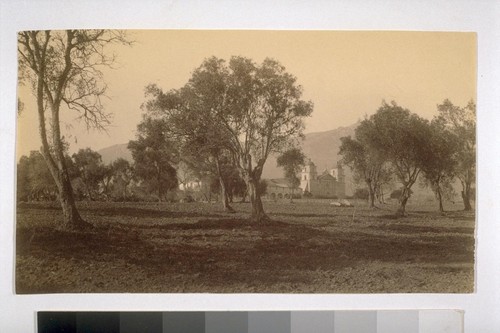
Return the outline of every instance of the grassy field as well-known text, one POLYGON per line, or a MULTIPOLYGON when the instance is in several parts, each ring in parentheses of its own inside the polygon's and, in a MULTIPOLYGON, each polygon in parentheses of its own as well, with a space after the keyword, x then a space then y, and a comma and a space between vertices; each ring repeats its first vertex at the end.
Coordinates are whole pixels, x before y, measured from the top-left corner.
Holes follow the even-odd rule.
POLYGON ((285 201, 263 203, 273 222, 257 225, 248 222, 250 203, 234 204, 235 214, 224 213, 218 204, 202 203, 113 203, 95 202, 79 204, 82 216, 96 226, 95 230, 84 232, 69 232, 56 229, 61 220, 61 212, 57 204, 45 203, 21 204, 17 210, 16 261, 16 293, 89 292, 134 292, 297 293, 463 293, 474 292, 474 239, 475 221, 473 212, 463 212, 458 204, 443 215, 436 211, 436 202, 409 203, 407 218, 394 218, 395 203, 384 205, 379 209, 369 209, 364 202, 356 202, 353 208, 329 206, 328 200, 297 200, 293 204, 285 201))

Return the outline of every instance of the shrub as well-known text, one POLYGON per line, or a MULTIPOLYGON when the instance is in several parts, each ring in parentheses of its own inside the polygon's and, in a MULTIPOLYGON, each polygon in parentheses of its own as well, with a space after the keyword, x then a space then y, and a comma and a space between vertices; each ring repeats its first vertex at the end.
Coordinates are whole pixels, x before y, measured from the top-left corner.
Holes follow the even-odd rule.
POLYGON ((368 189, 364 188, 359 188, 357 189, 356 189, 354 194, 353 197, 357 199, 361 199, 366 200, 369 198, 369 193, 368 189))

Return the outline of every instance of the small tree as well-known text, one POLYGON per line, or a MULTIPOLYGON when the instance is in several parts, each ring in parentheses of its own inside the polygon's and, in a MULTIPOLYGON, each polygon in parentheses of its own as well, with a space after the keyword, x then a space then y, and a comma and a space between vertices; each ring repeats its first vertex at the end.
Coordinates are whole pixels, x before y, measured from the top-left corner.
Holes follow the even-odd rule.
POLYGON ((300 185, 300 178, 296 176, 305 165, 305 156, 299 148, 292 148, 282 153, 277 159, 277 166, 283 168, 284 172, 284 176, 287 181, 289 186, 291 190, 290 202, 293 202, 294 189, 300 185))
POLYGON ((464 203, 464 210, 468 211, 472 210, 471 200, 473 197, 473 188, 475 180, 476 162, 476 106, 475 102, 471 100, 466 107, 460 107, 453 105, 447 98, 442 104, 438 105, 439 117, 444 123, 447 129, 454 137, 454 139, 457 144, 457 152, 455 156, 455 169, 457 178, 460 180, 462 187, 461 195, 464 203))
POLYGON ((119 158, 113 162, 110 167, 112 175, 112 196, 115 198, 119 198, 125 200, 129 198, 128 188, 132 181, 134 175, 134 171, 132 167, 128 161, 122 158, 119 158))
POLYGON ((444 213, 443 200, 443 196, 449 195, 453 189, 451 184, 455 176, 457 165, 456 157, 458 145, 455 135, 445 129, 445 125, 441 118, 436 118, 431 123, 431 130, 429 139, 428 156, 427 160, 423 167, 423 174, 425 182, 429 185, 435 194, 439 204, 439 211, 444 213))
POLYGON ((370 118, 363 120, 359 127, 363 129, 359 134, 368 148, 376 152, 378 156, 382 156, 390 162, 394 171, 402 186, 400 200, 400 206, 397 213, 399 215, 405 215, 406 204, 411 195, 411 188, 417 180, 419 175, 429 158, 429 139, 431 133, 429 123, 417 115, 399 106, 394 101, 390 104, 383 102, 381 107, 370 118))
POLYGON ((75 111, 88 127, 103 129, 109 122, 109 115, 105 113, 100 100, 107 88, 102 81, 103 74, 99 69, 103 67, 109 67, 114 61, 114 56, 108 56, 106 51, 109 44, 122 43, 127 43, 123 32, 107 30, 77 30, 55 31, 23 31, 18 34, 18 46, 20 81, 30 83, 37 102, 37 110, 39 122, 39 132, 42 144, 41 151, 51 175, 57 187, 59 200, 63 211, 64 228, 81 228, 89 226, 81 217, 76 207, 64 152, 64 144, 60 126, 61 111, 75 111))
POLYGON ((366 200, 370 199, 370 194, 368 190, 369 189, 363 188, 359 188, 355 190, 353 197, 357 199, 361 199, 366 200))
POLYGON ((228 156, 223 156, 220 160, 218 166, 216 164, 209 173, 214 176, 214 182, 211 189, 215 192, 219 192, 223 196, 221 201, 226 201, 229 203, 224 203, 222 207, 226 206, 230 208, 225 211, 234 212, 234 210, 227 204, 233 203, 235 195, 243 196, 246 189, 245 183, 241 177, 237 168, 228 156), (225 187, 222 192, 221 183, 225 187))
POLYGON ((94 151, 89 148, 81 149, 76 153, 72 155, 75 169, 83 184, 86 197, 90 200, 95 200, 99 191, 99 185, 103 180, 106 175, 107 170, 102 161, 101 156, 98 152, 94 151))
POLYGON ((112 165, 105 165, 103 164, 101 168, 101 175, 99 185, 98 184, 100 194, 102 195, 102 199, 107 200, 111 199, 110 198, 111 192, 113 184, 114 177, 114 171, 112 167, 112 165))
POLYGON ((29 157, 23 155, 17 164, 16 185, 16 190, 17 202, 26 201, 30 201, 30 191, 29 170, 29 166, 30 162, 29 157))
POLYGON ((232 164, 227 164, 224 173, 226 178, 228 195, 231 203, 234 201, 234 196, 238 196, 241 198, 241 202, 244 202, 247 190, 245 182, 242 178, 237 168, 232 164))
POLYGON ((375 207, 375 197, 389 174, 386 170, 386 161, 384 155, 370 145, 369 134, 364 132, 369 130, 369 122, 365 121, 356 128, 356 140, 350 137, 342 137, 339 153, 342 157, 342 162, 351 168, 357 180, 362 179, 365 183, 367 187, 369 204, 371 208, 375 207))
POLYGON ((380 204, 385 204, 385 194, 384 190, 386 189, 390 189, 392 188, 393 180, 392 174, 393 172, 390 167, 389 163, 385 163, 380 172, 378 175, 378 181, 375 185, 374 188, 375 192, 375 196, 380 204))
POLYGON ((214 175, 219 183, 218 188, 221 194, 221 201, 224 211, 235 212, 229 203, 228 185, 223 174, 223 165, 230 157, 228 149, 228 138, 225 131, 221 127, 220 121, 215 117, 214 109, 220 107, 220 102, 223 86, 220 74, 215 70, 219 64, 216 60, 209 64, 209 70, 205 71, 200 68, 195 70, 187 84, 179 90, 172 90, 166 93, 153 84, 146 88, 146 93, 150 98, 144 105, 151 116, 163 119, 171 124, 170 130, 180 144, 184 161, 190 160, 191 165, 196 167, 199 172, 214 175))
POLYGON ((182 154, 185 161, 189 160, 190 165, 195 168, 200 175, 211 175, 218 185, 212 184, 212 190, 220 192, 220 200, 224 211, 233 213, 234 211, 230 204, 229 175, 234 167, 227 150, 217 143, 222 139, 213 137, 214 133, 210 134, 206 133, 207 127, 203 130, 199 130, 185 138, 182 150, 182 154))
POLYGON ((43 157, 39 151, 31 151, 29 157, 25 156, 22 156, 18 164, 17 175, 17 193, 19 201, 44 200, 54 200, 56 197, 57 189, 55 184, 47 167, 43 157))
POLYGON ((159 201, 166 199, 167 191, 178 187, 178 183, 174 166, 178 158, 175 144, 168 136, 168 127, 165 121, 145 117, 141 123, 137 126, 137 139, 129 142, 128 147, 131 150, 134 161, 134 168, 136 176, 143 181, 149 191, 156 192, 159 201))

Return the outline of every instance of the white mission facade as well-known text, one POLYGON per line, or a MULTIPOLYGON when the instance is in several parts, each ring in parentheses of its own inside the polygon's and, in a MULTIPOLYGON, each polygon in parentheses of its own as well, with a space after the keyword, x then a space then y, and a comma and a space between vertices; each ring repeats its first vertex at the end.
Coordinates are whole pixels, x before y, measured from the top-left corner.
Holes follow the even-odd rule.
MULTIPOLYGON (((318 198, 345 198, 346 187, 345 184, 345 176, 344 171, 340 163, 338 163, 336 168, 325 170, 320 174, 318 174, 316 166, 310 159, 301 171, 300 178, 300 187, 293 189, 293 196, 305 196, 309 195, 318 198)), ((267 197, 271 199, 289 198, 292 194, 292 190, 285 179, 272 179, 267 181, 267 197)))

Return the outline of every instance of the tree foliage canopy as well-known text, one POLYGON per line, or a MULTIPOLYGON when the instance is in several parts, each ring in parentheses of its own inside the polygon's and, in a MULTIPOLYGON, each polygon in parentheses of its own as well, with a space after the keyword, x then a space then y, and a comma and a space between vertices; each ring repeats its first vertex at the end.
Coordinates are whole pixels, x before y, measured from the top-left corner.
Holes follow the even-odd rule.
POLYGON ((462 195, 465 210, 472 210, 471 200, 473 195, 473 185, 475 180, 476 166, 476 104, 472 100, 464 107, 454 106, 451 101, 446 100, 441 104, 437 106, 439 114, 437 121, 442 124, 448 135, 452 137, 456 144, 456 153, 454 157, 455 170, 455 174, 462 184, 462 195))
POLYGON ((164 200, 167 191, 176 188, 178 185, 175 168, 173 166, 177 160, 178 156, 175 144, 169 136, 168 125, 164 120, 145 117, 141 123, 137 126, 137 139, 129 142, 128 147, 131 150, 134 161, 134 168, 136 176, 141 179, 150 191, 157 191, 158 200, 164 200))
POLYGON ((443 201, 443 196, 450 197, 453 192, 452 183, 457 171, 457 161, 458 143, 454 134, 446 130, 446 125, 442 118, 435 118, 430 124, 431 130, 428 137, 427 160, 423 168, 423 177, 425 181, 431 188, 437 197, 439 204, 439 210, 444 212, 443 201))
POLYGON ((109 54, 106 50, 109 45, 116 43, 129 44, 123 31, 111 30, 75 30, 53 31, 23 31, 18 34, 18 45, 20 80, 29 82, 36 94, 41 91, 43 107, 58 111, 61 104, 78 113, 78 118, 84 120, 88 127, 103 129, 110 123, 110 115, 105 113, 101 100, 106 90, 101 68, 111 66, 115 61, 115 54, 109 54))
MULTIPOLYGON (((342 163, 350 167, 353 172, 354 179, 357 181, 363 180, 367 187, 367 191, 370 202, 370 207, 375 207, 375 198, 381 191, 382 185, 391 179, 387 161, 387 157, 380 151, 371 146, 369 142, 364 142, 368 137, 365 132, 364 135, 359 135, 363 141, 360 141, 356 138, 346 137, 341 137, 341 145, 338 153, 342 156, 342 163)), ((356 137, 358 133, 362 133, 366 129, 361 125, 356 130, 356 137)))
POLYGON ((271 59, 266 59, 259 66, 249 59, 241 57, 233 57, 228 61, 212 57, 205 60, 193 73, 191 78, 181 89, 164 92, 156 86, 151 86, 147 89, 149 100, 144 104, 149 113, 154 117, 163 117, 169 119, 171 131, 190 147, 198 147, 200 155, 205 151, 216 163, 221 155, 229 158, 238 168, 247 185, 253 205, 253 219, 259 221, 266 217, 263 211, 258 186, 264 165, 269 155, 284 150, 292 141, 301 136, 304 127, 303 118, 310 115, 312 111, 312 103, 301 100, 302 87, 296 83, 296 78, 285 70, 284 66, 271 59))
POLYGON ((94 151, 89 148, 81 149, 76 153, 72 155, 74 163, 74 167, 76 171, 76 175, 80 178, 84 186, 85 195, 91 200, 94 200, 97 196, 99 192, 99 185, 104 179, 110 171, 102 162, 101 156, 98 152, 94 151))
POLYGON ((356 138, 363 143, 363 148, 368 151, 374 152, 374 156, 383 158, 390 162, 393 170, 403 187, 400 199, 401 205, 399 211, 400 214, 405 214, 405 209, 406 203, 411 194, 410 190, 430 157, 428 148, 431 131, 429 122, 415 114, 393 102, 390 104, 383 102, 381 106, 374 115, 362 121, 356 131, 356 138))
POLYGON ((17 165, 17 197, 18 201, 47 200, 55 199, 57 191, 56 185, 51 176, 44 159, 40 152, 36 151, 31 151, 29 156, 22 156, 17 165))
POLYGON ((284 175, 287 180, 290 187, 293 188, 300 186, 300 179, 297 175, 301 170, 305 164, 305 156, 302 151, 298 148, 292 148, 287 150, 277 157, 277 166, 284 168, 284 175))

